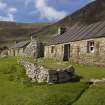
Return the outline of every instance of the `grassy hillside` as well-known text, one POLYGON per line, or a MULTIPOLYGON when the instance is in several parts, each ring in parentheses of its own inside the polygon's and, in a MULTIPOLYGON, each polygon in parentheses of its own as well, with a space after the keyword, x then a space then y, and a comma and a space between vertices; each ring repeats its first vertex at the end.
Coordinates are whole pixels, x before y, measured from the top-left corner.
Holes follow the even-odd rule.
POLYGON ((8 22, 0 21, 0 46, 2 44, 9 43, 10 44, 12 42, 17 40, 18 41, 28 39, 30 37, 30 33, 34 31, 35 32, 39 30, 48 25, 48 23, 22 23, 8 22))
POLYGON ((93 23, 99 21, 105 20, 105 0, 97 0, 87 5, 74 13, 70 15, 59 21, 58 22, 51 25, 47 27, 45 27, 41 30, 35 33, 35 35, 38 35, 38 39, 39 38, 43 40, 46 40, 52 37, 54 33, 55 34, 57 32, 57 28, 60 26, 66 26, 70 27, 75 24, 88 24, 93 23))
MULTIPOLYGON (((80 82, 75 82, 60 84, 46 85, 48 84, 40 84, 32 83, 28 80, 26 74, 25 76, 25 71, 23 67, 17 64, 16 59, 17 58, 12 58, 8 57, 6 58, 0 58, 0 105, 105 105, 105 84, 97 86, 88 87, 87 83, 86 85, 87 80, 91 79, 92 78, 103 78, 105 73, 105 68, 101 67, 91 66, 78 65, 74 65, 74 66, 76 69, 76 74, 82 77, 80 82)), ((58 67, 57 61, 55 65, 55 61, 47 60, 39 60, 39 63, 42 64, 44 63, 44 65, 51 64, 48 62, 52 62, 53 64, 54 65, 58 67)))

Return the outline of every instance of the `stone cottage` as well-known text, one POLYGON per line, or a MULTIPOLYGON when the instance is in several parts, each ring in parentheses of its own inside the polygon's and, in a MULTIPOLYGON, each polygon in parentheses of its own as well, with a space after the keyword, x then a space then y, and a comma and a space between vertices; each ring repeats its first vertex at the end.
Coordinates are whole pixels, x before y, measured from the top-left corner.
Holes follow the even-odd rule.
POLYGON ((9 56, 25 56, 25 50, 27 46, 30 42, 31 41, 21 41, 23 42, 16 43, 11 47, 9 48, 8 53, 9 56))
POLYGON ((10 56, 16 56, 31 57, 38 58, 39 57, 43 57, 44 55, 44 47, 42 43, 36 40, 31 37, 31 40, 27 41, 23 41, 15 44, 15 45, 10 48, 9 47, 8 54, 10 56))
POLYGON ((58 30, 59 35, 56 36, 50 40, 48 45, 46 46, 45 47, 45 58, 53 58, 62 61, 69 61, 74 63, 89 64, 105 65, 105 21, 101 21, 96 23, 88 25, 79 25, 81 26, 75 25, 66 30, 66 28, 63 32, 62 29, 59 31, 58 30))

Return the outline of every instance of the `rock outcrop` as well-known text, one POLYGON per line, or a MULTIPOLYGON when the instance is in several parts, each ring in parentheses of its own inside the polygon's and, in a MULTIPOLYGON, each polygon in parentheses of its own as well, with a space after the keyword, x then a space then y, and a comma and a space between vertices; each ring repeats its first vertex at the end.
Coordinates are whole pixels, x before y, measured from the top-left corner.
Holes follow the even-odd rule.
POLYGON ((105 78, 101 78, 103 79, 91 79, 88 83, 91 85, 96 85, 105 84, 105 78))
POLYGON ((31 79, 32 79, 32 81, 40 83, 44 82, 49 83, 58 83, 67 82, 74 78, 75 77, 74 72, 74 68, 71 66, 66 69, 60 69, 52 70, 48 69, 43 66, 42 66, 28 62, 24 61, 21 61, 18 63, 24 66, 26 71, 26 75, 31 79))

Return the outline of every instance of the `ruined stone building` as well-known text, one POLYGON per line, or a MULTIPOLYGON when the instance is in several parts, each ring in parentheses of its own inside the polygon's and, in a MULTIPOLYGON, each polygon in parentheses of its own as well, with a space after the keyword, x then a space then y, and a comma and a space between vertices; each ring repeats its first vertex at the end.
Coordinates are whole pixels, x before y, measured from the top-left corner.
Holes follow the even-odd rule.
POLYGON ((18 56, 27 57, 31 57, 36 58, 45 56, 44 55, 44 47, 42 43, 36 40, 31 38, 32 39, 28 41, 24 41, 17 43, 13 46, 9 48, 8 53, 9 56, 18 56))
POLYGON ((101 21, 96 23, 88 25, 79 25, 81 26, 75 25, 64 31, 65 30, 58 31, 59 33, 60 34, 56 36, 50 40, 48 45, 46 46, 45 47, 45 54, 44 52, 45 58, 53 58, 57 60, 64 61, 68 61, 76 63, 86 64, 90 64, 105 65, 105 21, 101 21))
POLYGON ((8 55, 13 56, 25 56, 25 53, 24 53, 27 46, 30 42, 28 41, 21 41, 23 42, 16 43, 11 47, 10 47, 8 51, 8 55))

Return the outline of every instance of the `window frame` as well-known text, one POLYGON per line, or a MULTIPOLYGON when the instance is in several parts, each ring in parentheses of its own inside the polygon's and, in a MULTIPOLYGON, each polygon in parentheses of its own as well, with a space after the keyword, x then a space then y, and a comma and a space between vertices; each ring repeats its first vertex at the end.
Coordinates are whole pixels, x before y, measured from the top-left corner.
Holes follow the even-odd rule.
POLYGON ((88 41, 87 42, 87 53, 94 53, 95 51, 95 44, 94 40, 90 40, 88 41))

